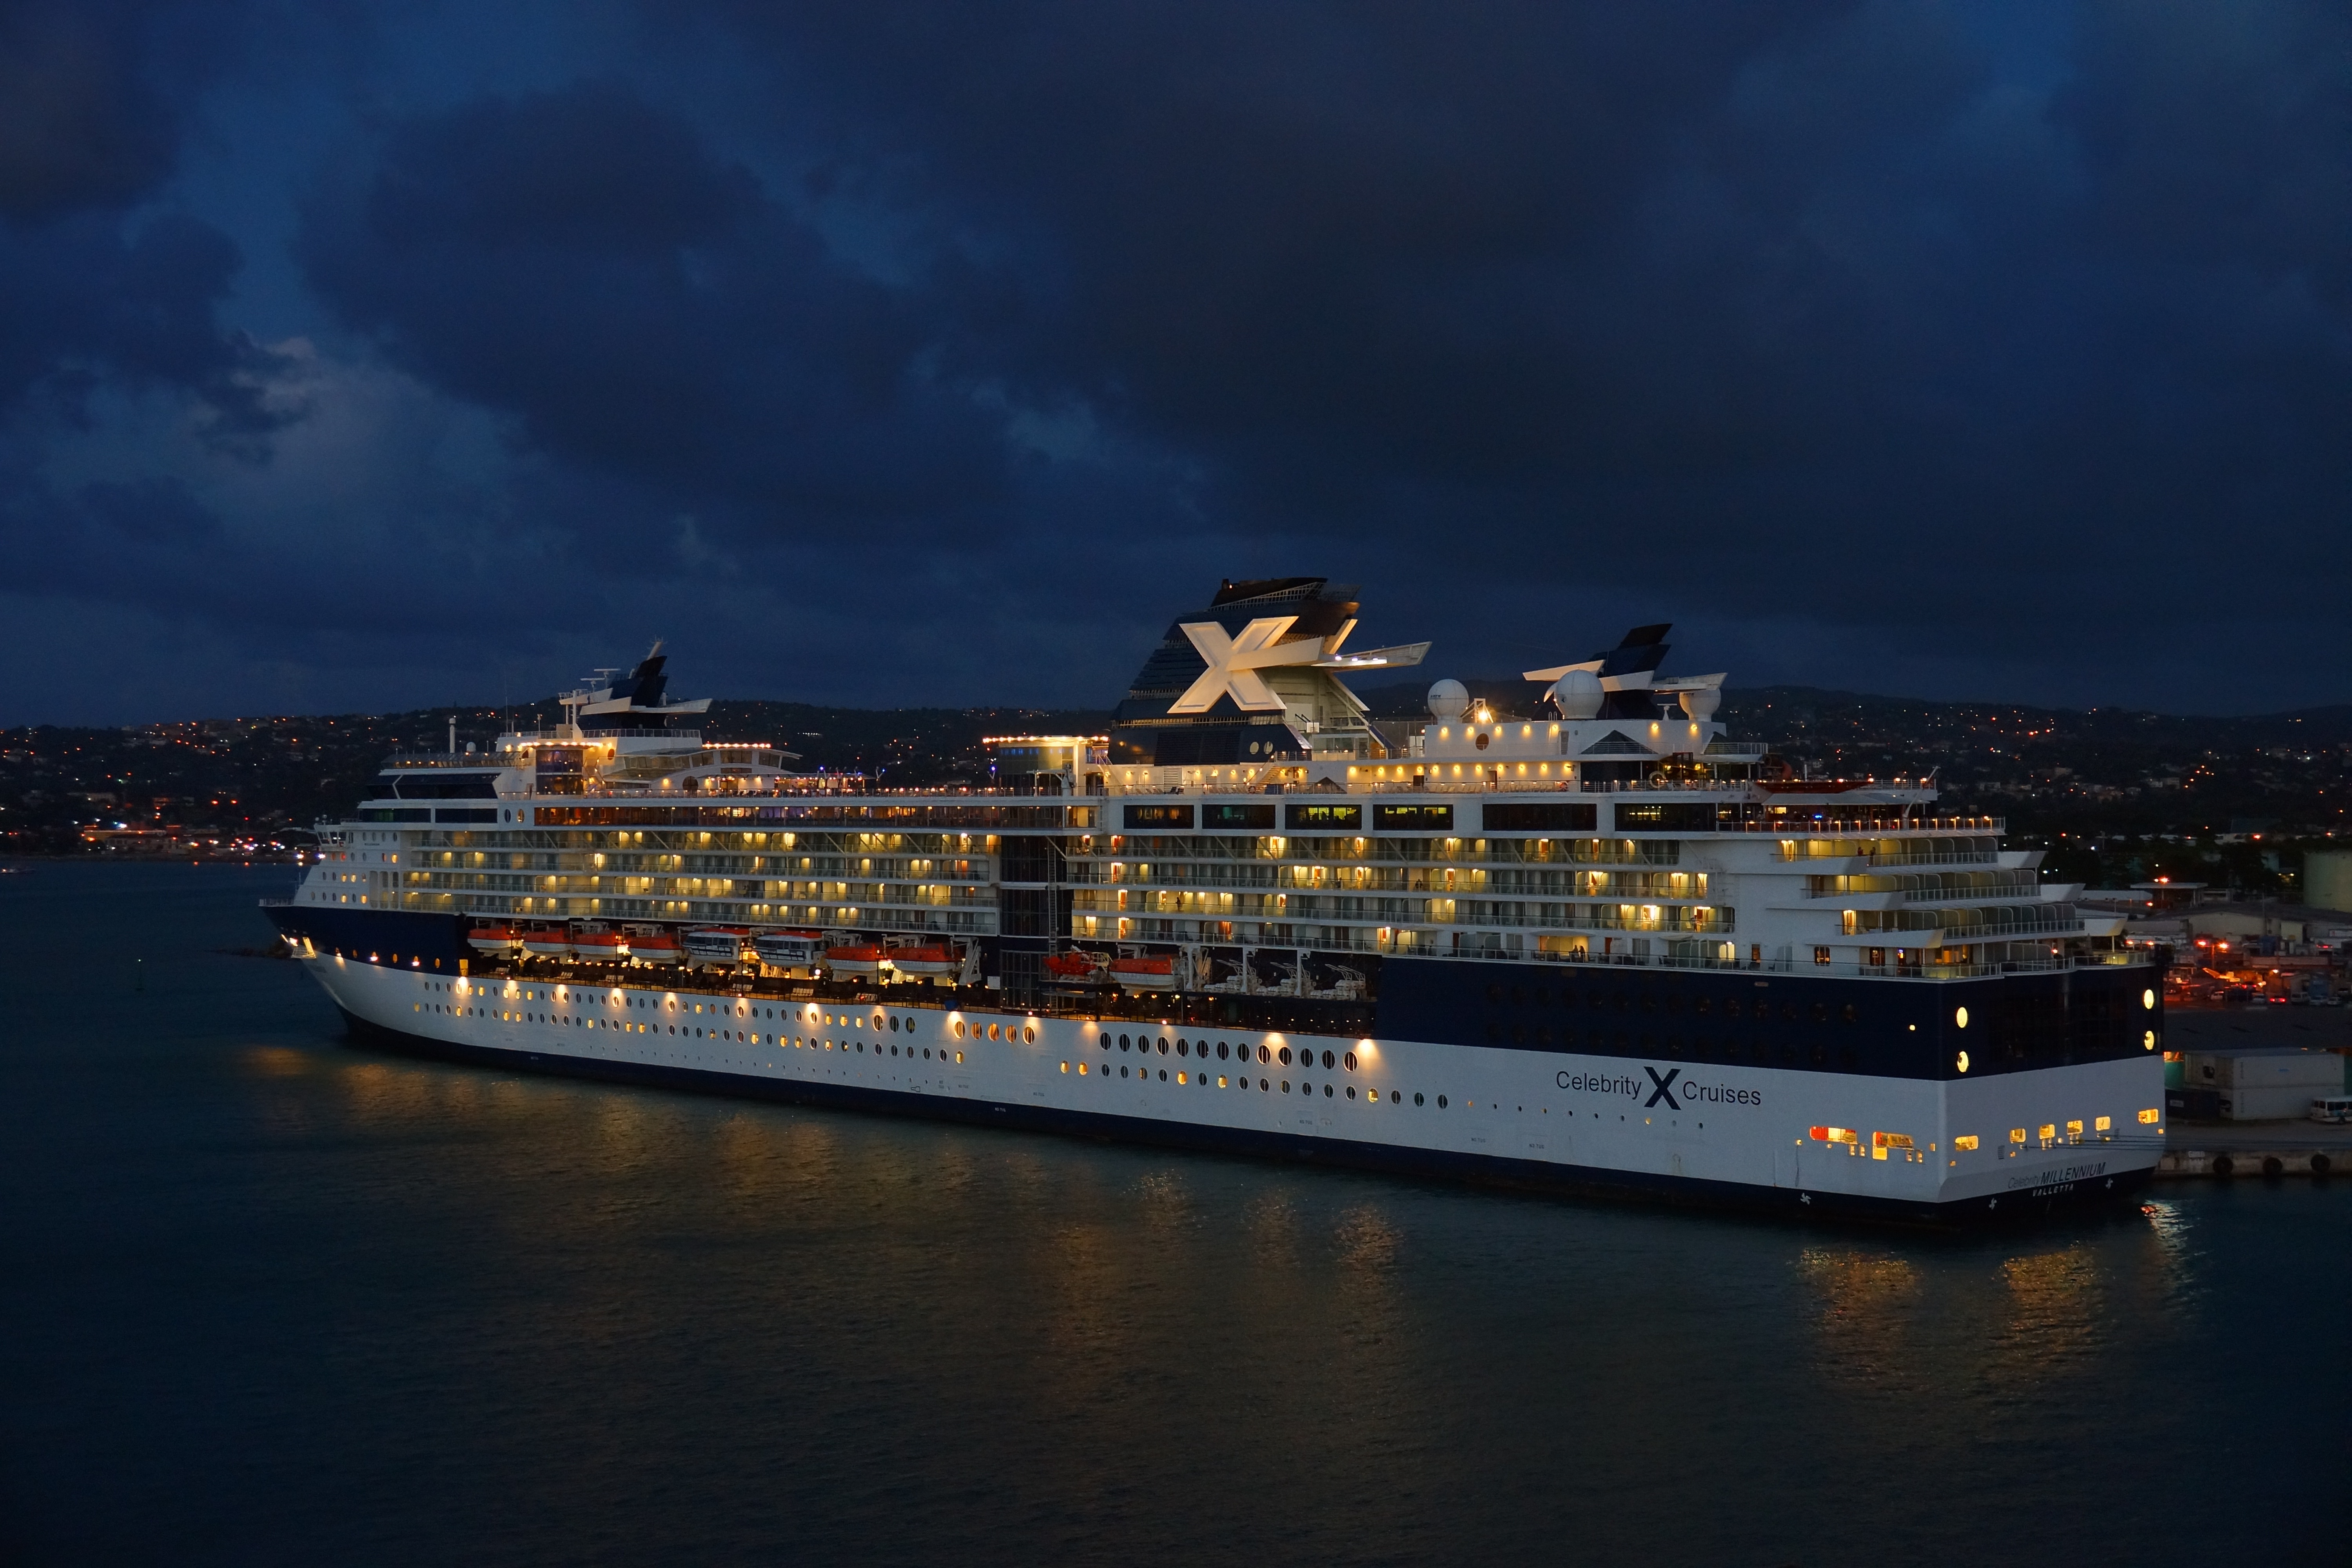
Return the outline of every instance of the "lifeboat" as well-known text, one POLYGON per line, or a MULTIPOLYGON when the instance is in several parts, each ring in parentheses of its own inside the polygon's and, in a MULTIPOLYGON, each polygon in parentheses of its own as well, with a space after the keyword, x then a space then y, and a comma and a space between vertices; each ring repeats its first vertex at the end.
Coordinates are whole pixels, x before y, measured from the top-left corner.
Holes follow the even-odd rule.
POLYGON ((630 957, 655 964, 667 965, 680 963, 684 954, 676 937, 665 932, 632 935, 627 941, 630 957))
POLYGON ((853 944, 828 948, 825 952, 825 963, 836 977, 878 978, 889 963, 889 957, 882 948, 870 944, 853 944))
POLYGON ((542 957, 566 957, 572 953, 572 940, 569 931, 562 927, 527 929, 522 934, 521 944, 528 954, 542 957))
POLYGON ((628 941, 622 933, 608 931, 576 932, 572 938, 572 951, 582 959, 604 962, 617 962, 626 959, 630 951, 628 941))
POLYGON ((698 966, 711 964, 734 964, 743 961, 746 949, 750 947, 751 934, 748 929, 718 927, 689 930, 683 934, 684 955, 689 963, 698 966))
POLYGON ((894 949, 888 954, 892 968, 899 974, 916 978, 933 978, 951 976, 961 969, 961 959, 950 949, 940 945, 894 949))
POLYGON ((1100 966, 1098 956, 1080 952, 1048 953, 1042 962, 1048 979, 1066 984, 1086 984, 1094 980, 1100 966))
POLYGON ((1109 966, 1110 976, 1123 990, 1130 992, 1171 991, 1177 988, 1174 959, 1166 957, 1132 957, 1115 960, 1109 966))
POLYGON ((753 944, 757 957, 761 963, 779 968, 803 968, 814 965, 823 956, 822 940, 814 932, 784 931, 761 932, 753 944))
POLYGON ((468 933, 467 942, 478 952, 505 953, 518 944, 519 934, 510 927, 499 925, 475 928, 468 933))

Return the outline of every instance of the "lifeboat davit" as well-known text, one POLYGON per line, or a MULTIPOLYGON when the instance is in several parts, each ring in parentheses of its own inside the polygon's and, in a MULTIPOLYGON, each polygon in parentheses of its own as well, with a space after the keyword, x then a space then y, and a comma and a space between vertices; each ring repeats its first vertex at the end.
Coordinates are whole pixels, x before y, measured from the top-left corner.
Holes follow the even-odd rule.
POLYGON ((1175 960, 1165 957, 1134 957, 1115 960, 1109 966, 1110 976, 1123 990, 1132 992, 1175 990, 1177 986, 1174 972, 1175 960))
POLYGON ((1100 965, 1095 955, 1078 952, 1046 954, 1043 962, 1044 970, 1050 979, 1067 984, 1082 984, 1093 981, 1100 965))
POLYGON ((961 961, 951 949, 937 946, 893 949, 888 955, 891 966, 898 973, 917 978, 933 978, 952 975, 961 969, 961 961))
POLYGON ((528 954, 543 957, 565 957, 572 953, 572 937, 563 927, 528 929, 522 935, 522 946, 528 954))
POLYGON ((627 958, 630 950, 627 939, 617 931, 576 932, 572 939, 573 952, 583 959, 605 962, 617 962, 627 958))
POLYGON ((751 944, 751 934, 748 929, 718 927, 689 930, 684 934, 683 944, 686 958, 691 964, 699 965, 716 963, 731 964, 742 962, 745 951, 751 944))
POLYGON ((469 931, 467 939, 469 945, 478 952, 501 953, 510 951, 518 942, 518 934, 511 927, 499 925, 476 928, 469 931))
POLYGON ((667 933, 656 933, 648 935, 633 935, 628 940, 628 951, 631 957, 656 964, 676 964, 681 962, 683 955, 680 945, 675 937, 667 933))
POLYGON ((825 952, 826 966, 837 976, 859 978, 878 978, 890 961, 883 948, 869 944, 854 944, 828 948, 825 952))

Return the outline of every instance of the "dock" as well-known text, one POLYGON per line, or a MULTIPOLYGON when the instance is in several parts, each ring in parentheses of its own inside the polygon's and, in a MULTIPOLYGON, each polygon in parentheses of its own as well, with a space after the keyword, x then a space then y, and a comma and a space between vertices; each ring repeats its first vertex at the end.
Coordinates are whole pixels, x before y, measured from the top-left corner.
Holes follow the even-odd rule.
POLYGON ((2352 1176, 2352 1125, 2285 1121, 2235 1123, 2173 1122, 2167 1130, 2168 1151, 2160 1159, 2155 1173, 2157 1179, 2206 1179, 2352 1176))

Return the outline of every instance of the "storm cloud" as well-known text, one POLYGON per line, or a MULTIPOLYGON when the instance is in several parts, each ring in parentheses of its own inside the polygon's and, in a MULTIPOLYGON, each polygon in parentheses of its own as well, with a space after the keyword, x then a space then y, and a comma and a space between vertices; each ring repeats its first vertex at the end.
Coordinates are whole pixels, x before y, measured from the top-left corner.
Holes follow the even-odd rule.
POLYGON ((0 527, 43 563, 5 589, 28 625, 102 626, 175 669, 144 692, 124 661, 58 664, 7 719, 482 696, 488 678, 544 687, 668 631, 686 679, 731 693, 873 701, 1109 700, 1172 611, 1223 574, 1312 571, 1363 582, 1376 638, 1436 637, 1444 672, 1488 674, 1582 652, 1638 620, 1674 619, 1686 657, 1735 677, 2020 700, 2246 709, 2344 700, 2352 345, 2352 19, 2329 5, 1787 4, 1528 6, 929 5, 754 6, 706 1, 583 16, 343 9, 286 35, 241 7, 0 8, 27 91, 0 114, 0 527), (2214 650, 2261 645, 2260 677, 2214 650))

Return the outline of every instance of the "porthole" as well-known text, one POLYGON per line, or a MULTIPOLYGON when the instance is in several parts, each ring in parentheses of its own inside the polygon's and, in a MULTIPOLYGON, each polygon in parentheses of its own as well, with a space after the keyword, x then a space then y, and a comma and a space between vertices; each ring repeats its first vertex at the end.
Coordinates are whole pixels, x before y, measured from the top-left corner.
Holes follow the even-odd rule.
POLYGON ((1842 1015, 1843 1020, 1848 1023, 1853 1023, 1858 1021, 1858 1011, 1855 1004, 1849 1003, 1844 1005, 1842 1009, 1842 1015))
POLYGON ((1228 1047, 1226 1042, 1219 1041, 1216 1047, 1216 1054, 1220 1059, 1226 1058, 1228 1052, 1228 1047))
POLYGON ((1442 1094, 1437 1098, 1437 1104, 1440 1109, 1444 1109, 1448 1107, 1448 1100, 1445 1095, 1442 1094))
POLYGON ((1261 1044, 1256 1049, 1256 1058, 1260 1064, 1267 1064, 1270 1060, 1270 1054, 1268 1048, 1261 1044))
POLYGON ((1270 1092, 1270 1085, 1268 1080, 1262 1078, 1257 1084, 1262 1092, 1270 1092))
POLYGON ((888 1026, 892 1032, 898 1032, 899 1026, 899 1020, 895 1015, 889 1017, 888 1026))
POLYGON ((1286 1066, 1289 1065, 1293 1058, 1293 1053, 1287 1046, 1277 1048, 1277 1056, 1279 1063, 1286 1066))
POLYGON ((1118 1038, 1119 1048, 1124 1052, 1131 1049, 1131 1043, 1130 1037, 1122 1034, 1118 1038))
MULTIPOLYGON (((1327 1083, 1323 1088, 1322 1091, 1326 1098, 1329 1098, 1333 1096, 1333 1087, 1327 1083)), ((1352 1090, 1349 1097, 1352 1098, 1352 1090)))
POLYGON ((1358 1060, 1354 1052, 1347 1052, 1344 1057, 1344 1064, 1347 1070, 1352 1072, 1358 1069, 1358 1060))
POLYGON ((1396 1091, 1392 1090, 1390 1094, 1390 1100, 1392 1104, 1397 1103, 1401 1103, 1402 1098, 1401 1091, 1396 1091))
POLYGON ((962 1021, 959 1020, 953 1023, 951 1027, 954 1037, 961 1038, 964 1037, 965 1032, 965 1026, 962 1021))
POLYGON ((1286 1094, 1291 1093, 1291 1086, 1286 1079, 1281 1082, 1281 1091, 1286 1094))
POLYGON ((1968 1008, 1964 1005, 1957 1008, 1955 1012, 1954 1018, 1956 1027, 1964 1030, 1969 1026, 1969 1016, 1968 1008))
POLYGON ((1181 1056, 1187 1055, 1187 1041, 1181 1037, 1176 1042, 1176 1052, 1181 1056))
POLYGON ((1416 1106, 1421 1106, 1425 1103, 1423 1094, 1418 1090, 1413 1097, 1416 1106))
POLYGON ((1035 1043, 1035 1030, 1034 1026, 1025 1028, 1023 1032, 1023 1039, 1024 1043, 1032 1044, 1035 1043))
POLYGON ((1960 1050, 1956 1057, 1956 1068, 1958 1073, 1965 1074, 1970 1069, 1970 1058, 1969 1053, 1965 1050, 1960 1050))
POLYGON ((1129 1069, 1126 1065, 1122 1065, 1119 1069, 1121 1078, 1126 1079, 1129 1075, 1129 1069))
POLYGON ((2153 1030, 2148 1030, 2144 1033, 2144 1049, 2149 1051, 2155 1050, 2158 1043, 2158 1034, 2153 1030))
POLYGON ((1331 1050, 1326 1049, 1321 1054, 1322 1066, 1328 1069, 1334 1068, 1336 1064, 1336 1055, 1331 1050))
POLYGON ((1101 1049, 1107 1053, 1113 1047, 1112 1038, 1107 1032, 1098 1037, 1098 1044, 1101 1049))
POLYGON ((1157 1048, 1160 1054, 1168 1054, 1170 1047, 1170 1041, 1165 1037, 1160 1037, 1157 1042, 1157 1048))
POLYGON ((1347 1090, 1346 1097, 1352 1100, 1357 1098, 1357 1090, 1353 1086, 1349 1086, 1347 1090))
POLYGON ((1000 1038, 1000 1026, 992 1022, 987 1027, 987 1037, 992 1041, 1000 1038))

